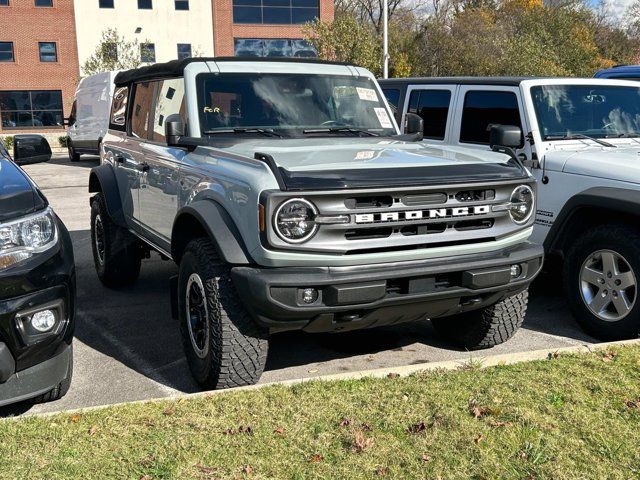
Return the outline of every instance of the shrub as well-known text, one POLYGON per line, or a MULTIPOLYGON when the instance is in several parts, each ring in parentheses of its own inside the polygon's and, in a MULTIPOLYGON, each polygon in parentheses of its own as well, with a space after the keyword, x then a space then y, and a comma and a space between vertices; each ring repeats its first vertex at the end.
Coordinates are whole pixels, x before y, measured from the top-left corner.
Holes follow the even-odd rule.
POLYGON ((4 146, 7 150, 11 150, 13 146, 14 141, 14 137, 12 136, 6 136, 2 138, 1 137, 0 142, 1 140, 4 146))
POLYGON ((59 137, 58 138, 58 142, 60 146, 60 147, 65 148, 68 146, 67 143, 68 136, 61 136, 59 137))

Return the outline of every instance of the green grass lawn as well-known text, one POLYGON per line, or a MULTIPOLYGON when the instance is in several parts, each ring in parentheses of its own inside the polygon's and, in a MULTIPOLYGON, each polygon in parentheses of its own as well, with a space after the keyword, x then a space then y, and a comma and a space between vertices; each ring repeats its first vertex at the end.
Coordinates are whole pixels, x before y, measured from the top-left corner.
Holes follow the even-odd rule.
POLYGON ((85 413, 0 420, 0 478, 122 478, 145 479, 176 478, 414 478, 615 479, 640 478, 640 347, 633 346, 581 355, 563 355, 543 361, 480 369, 475 364, 458 371, 424 373, 407 377, 331 382, 310 382, 288 387, 278 386, 182 400, 112 407, 85 413))

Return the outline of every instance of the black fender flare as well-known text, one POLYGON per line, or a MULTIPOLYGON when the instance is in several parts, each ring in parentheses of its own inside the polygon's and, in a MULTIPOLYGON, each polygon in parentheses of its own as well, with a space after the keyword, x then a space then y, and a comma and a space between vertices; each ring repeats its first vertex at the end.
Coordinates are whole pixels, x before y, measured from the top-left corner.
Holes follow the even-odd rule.
POLYGON ((195 220, 213 242, 221 259, 230 265, 245 265, 253 263, 238 229, 235 223, 223 206, 214 200, 207 199, 197 201, 180 209, 175 219, 172 230, 172 239, 171 252, 173 260, 178 263, 188 240, 180 236, 183 226, 192 225, 195 220))
POLYGON ((595 187, 586 190, 570 198, 566 203, 554 221, 544 241, 544 248, 547 253, 557 250, 561 243, 568 227, 573 217, 581 210, 592 208, 603 209, 635 216, 640 216, 640 191, 636 190, 613 187, 595 187))
POLYGON ((118 225, 122 227, 126 227, 126 222, 123 210, 116 177, 111 165, 104 164, 97 167, 92 168, 90 172, 89 183, 89 193, 95 193, 102 192, 104 197, 108 213, 112 220, 118 225))

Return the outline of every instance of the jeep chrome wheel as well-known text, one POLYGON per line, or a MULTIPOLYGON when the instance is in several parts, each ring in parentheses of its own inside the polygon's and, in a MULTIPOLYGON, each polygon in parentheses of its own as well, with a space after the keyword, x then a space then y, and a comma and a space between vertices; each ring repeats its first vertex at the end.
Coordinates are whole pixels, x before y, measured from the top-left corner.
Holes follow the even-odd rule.
POLYGON ((612 250, 598 250, 586 258, 581 268, 579 282, 583 301, 590 311, 600 319, 609 322, 616 322, 627 316, 633 308, 637 294, 637 284, 636 277, 629 263, 623 256, 612 250))
POLYGON ((100 264, 104 264, 105 254, 105 245, 104 230, 100 214, 96 214, 94 220, 94 236, 95 248, 98 260, 100 264))
POLYGON ((208 312, 205 289, 200 277, 196 272, 190 275, 187 283, 185 300, 187 325, 192 347, 194 351, 199 358, 203 358, 207 356, 209 341, 208 312))

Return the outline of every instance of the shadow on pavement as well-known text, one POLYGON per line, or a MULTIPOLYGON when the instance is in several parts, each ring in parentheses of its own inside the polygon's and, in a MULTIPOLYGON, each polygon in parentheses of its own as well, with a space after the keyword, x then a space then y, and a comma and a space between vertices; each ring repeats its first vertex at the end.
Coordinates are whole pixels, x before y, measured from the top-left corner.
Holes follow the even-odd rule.
POLYGON ((55 154, 52 158, 47 164, 54 165, 62 165, 78 167, 85 168, 92 168, 100 164, 100 159, 98 156, 88 155, 82 155, 78 162, 71 162, 66 154, 59 155, 55 154))

